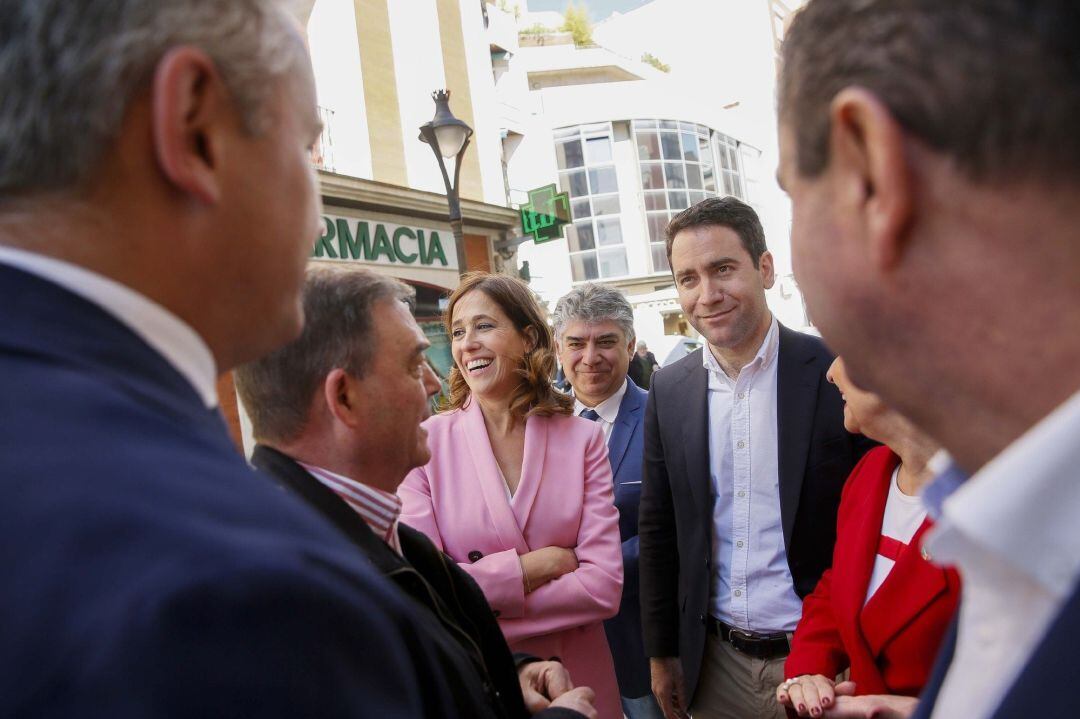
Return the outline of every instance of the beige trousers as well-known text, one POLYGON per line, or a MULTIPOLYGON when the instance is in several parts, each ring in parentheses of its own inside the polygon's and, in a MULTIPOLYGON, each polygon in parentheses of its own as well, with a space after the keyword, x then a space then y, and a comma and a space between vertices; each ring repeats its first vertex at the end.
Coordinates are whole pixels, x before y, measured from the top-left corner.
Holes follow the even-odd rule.
POLYGON ((776 688, 784 679, 784 657, 768 660, 755 659, 737 651, 729 644, 709 632, 707 639, 699 681, 690 708, 691 719, 786 719, 785 711, 776 700, 776 688))

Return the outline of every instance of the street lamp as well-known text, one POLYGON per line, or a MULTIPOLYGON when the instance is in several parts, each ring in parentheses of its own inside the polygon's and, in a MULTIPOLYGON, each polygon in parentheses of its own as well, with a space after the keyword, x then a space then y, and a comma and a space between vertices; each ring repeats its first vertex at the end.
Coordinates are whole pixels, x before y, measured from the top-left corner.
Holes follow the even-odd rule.
POLYGON ((450 90, 438 90, 431 94, 436 106, 434 118, 420 127, 420 140, 430 145, 439 164, 445 186, 449 210, 449 220, 454 236, 460 275, 466 271, 465 251, 459 193, 459 180, 463 156, 473 131, 467 124, 453 115, 449 107, 450 90), (448 174, 445 159, 456 158, 452 184, 448 174))

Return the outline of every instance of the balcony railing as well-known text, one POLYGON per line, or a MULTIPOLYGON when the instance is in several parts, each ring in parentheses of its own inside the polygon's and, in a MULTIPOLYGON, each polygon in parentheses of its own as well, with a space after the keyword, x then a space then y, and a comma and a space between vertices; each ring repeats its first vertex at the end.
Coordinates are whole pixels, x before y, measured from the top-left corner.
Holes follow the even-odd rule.
POLYGON ((311 157, 312 164, 317 168, 326 170, 331 172, 335 171, 334 148, 333 149, 334 111, 328 108, 318 106, 318 113, 323 126, 322 131, 312 150, 311 157))

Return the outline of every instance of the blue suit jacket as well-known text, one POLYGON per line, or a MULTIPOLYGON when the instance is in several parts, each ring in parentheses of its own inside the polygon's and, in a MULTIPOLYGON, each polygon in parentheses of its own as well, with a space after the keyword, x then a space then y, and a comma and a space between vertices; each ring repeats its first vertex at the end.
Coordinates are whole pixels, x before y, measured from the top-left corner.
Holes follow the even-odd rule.
POLYGON ((34 276, 0 264, 0 587, 0 717, 361 717, 445 716, 448 694, 443 675, 414 629, 416 614, 336 529, 290 494, 254 474, 233 447, 218 413, 206 409, 193 389, 162 357, 101 308, 34 276))
POLYGON ((619 523, 622 542, 624 577, 623 596, 618 614, 604 623, 606 634, 612 651, 620 693, 627 697, 637 698, 651 693, 649 668, 642 637, 638 574, 638 506, 641 492, 644 414, 648 394, 627 377, 627 387, 608 441, 609 458, 614 479, 615 503, 620 515, 619 523))

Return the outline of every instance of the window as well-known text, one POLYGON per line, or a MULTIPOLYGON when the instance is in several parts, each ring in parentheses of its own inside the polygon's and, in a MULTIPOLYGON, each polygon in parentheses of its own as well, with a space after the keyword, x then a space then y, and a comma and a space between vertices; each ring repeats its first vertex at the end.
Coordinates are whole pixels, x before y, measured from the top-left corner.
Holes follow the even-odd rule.
POLYGON ((570 194, 572 223, 566 227, 573 281, 582 281, 626 276, 629 271, 621 225, 618 185, 613 155, 613 136, 610 122, 559 129, 554 132, 560 189, 570 194))
POLYGON ((666 256, 664 229, 672 216, 706 198, 721 195, 732 195, 744 200, 745 194, 738 161, 738 141, 698 124, 672 120, 640 119, 632 122, 640 172, 642 193, 654 272, 668 271, 669 267, 666 256))

